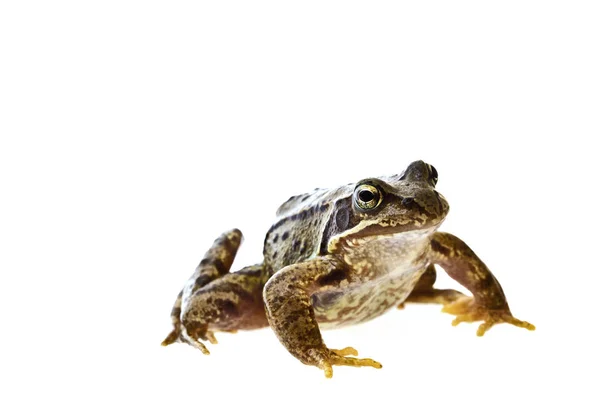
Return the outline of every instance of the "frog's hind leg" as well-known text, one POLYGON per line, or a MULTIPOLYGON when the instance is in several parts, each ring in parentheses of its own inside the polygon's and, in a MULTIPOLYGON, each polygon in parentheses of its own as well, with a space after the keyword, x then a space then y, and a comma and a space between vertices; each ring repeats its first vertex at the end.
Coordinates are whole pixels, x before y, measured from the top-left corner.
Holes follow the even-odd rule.
POLYGON ((181 338, 186 342, 199 349, 205 354, 209 354, 208 350, 201 340, 216 344, 217 342, 213 332, 218 331, 234 332, 239 329, 246 330, 260 328, 268 325, 265 313, 262 293, 266 278, 263 265, 254 265, 226 275, 215 280, 194 292, 181 314, 181 338))
POLYGON ((466 296, 461 292, 451 289, 435 289, 433 286, 436 280, 436 271, 434 265, 430 264, 417 283, 405 302, 399 305, 398 308, 400 309, 404 308, 405 303, 430 303, 446 305, 466 296))
POLYGON ((191 294, 218 278, 228 273, 230 269, 238 249, 242 241, 242 233, 237 228, 224 233, 218 238, 217 238, 200 263, 186 285, 179 293, 172 309, 171 316, 173 325, 173 329, 161 344, 166 346, 180 339, 181 329, 181 317, 182 305, 187 302, 191 294))

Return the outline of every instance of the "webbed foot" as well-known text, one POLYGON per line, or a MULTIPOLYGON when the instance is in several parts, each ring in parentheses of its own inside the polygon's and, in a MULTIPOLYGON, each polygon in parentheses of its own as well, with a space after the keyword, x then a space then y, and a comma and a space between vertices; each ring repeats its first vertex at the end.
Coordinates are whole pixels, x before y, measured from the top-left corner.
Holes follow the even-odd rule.
POLYGON ((478 328, 477 332, 477 336, 482 336, 493 326, 500 323, 508 323, 518 327, 524 328, 532 331, 535 330, 535 326, 528 322, 517 319, 513 316, 508 308, 498 309, 488 309, 476 303, 472 297, 465 297, 457 300, 443 307, 441 311, 458 316, 453 320, 452 325, 455 326, 463 322, 484 321, 478 328))

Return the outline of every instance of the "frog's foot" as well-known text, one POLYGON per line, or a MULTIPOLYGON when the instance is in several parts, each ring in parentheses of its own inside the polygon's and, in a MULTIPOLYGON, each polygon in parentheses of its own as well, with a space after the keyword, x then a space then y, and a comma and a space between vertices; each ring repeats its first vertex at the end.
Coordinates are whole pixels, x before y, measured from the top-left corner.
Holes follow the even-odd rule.
POLYGON ((416 303, 437 304, 446 305, 454 302, 462 298, 466 298, 467 296, 460 292, 452 289, 443 289, 445 290, 431 288, 432 289, 425 290, 413 291, 405 301, 397 306, 398 309, 404 309, 406 303, 416 303))
POLYGON ((364 366, 368 366, 379 369, 383 366, 378 362, 368 358, 361 359, 347 356, 357 356, 358 354, 357 350, 351 347, 347 347, 340 350, 328 349, 329 356, 326 360, 322 360, 318 366, 320 369, 324 370, 325 377, 330 379, 333 375, 333 365, 361 367, 364 366))
POLYGON ((453 320, 452 325, 455 326, 463 322, 483 321, 477 331, 477 336, 482 336, 494 325, 501 323, 507 323, 530 330, 535 330, 535 326, 531 323, 514 318, 508 308, 498 309, 488 309, 476 303, 472 297, 465 297, 459 299, 452 303, 445 306, 441 311, 458 316, 453 320))

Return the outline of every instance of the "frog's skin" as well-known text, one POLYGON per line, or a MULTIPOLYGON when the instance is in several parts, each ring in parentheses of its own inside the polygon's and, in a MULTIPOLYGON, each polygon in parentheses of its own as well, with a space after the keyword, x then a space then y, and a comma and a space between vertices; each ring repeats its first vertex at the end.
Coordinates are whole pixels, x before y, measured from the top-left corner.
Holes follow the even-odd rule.
POLYGON ((270 326, 286 349, 303 363, 321 368, 327 377, 332 377, 332 365, 369 366, 381 369, 381 364, 373 360, 355 358, 357 351, 350 347, 339 350, 328 349, 322 340, 320 329, 359 323, 373 318, 396 306, 402 308, 405 302, 439 303, 444 305, 443 311, 456 315, 453 325, 466 321, 483 321, 477 332, 480 337, 495 324, 505 322, 532 330, 534 326, 512 316, 501 286, 486 266, 464 242, 450 234, 436 231, 450 210, 447 201, 435 189, 437 174, 435 168, 419 160, 410 164, 402 174, 389 177, 368 179, 331 190, 318 189, 309 194, 292 197, 279 208, 276 221, 265 237, 263 263, 229 273, 242 237, 241 231, 233 229, 217 239, 179 295, 172 311, 173 330, 164 341, 163 346, 181 340, 209 354, 201 339, 216 343, 213 331, 232 331, 270 326), (434 289, 435 275, 434 263, 473 294, 469 298, 458 291, 434 289))

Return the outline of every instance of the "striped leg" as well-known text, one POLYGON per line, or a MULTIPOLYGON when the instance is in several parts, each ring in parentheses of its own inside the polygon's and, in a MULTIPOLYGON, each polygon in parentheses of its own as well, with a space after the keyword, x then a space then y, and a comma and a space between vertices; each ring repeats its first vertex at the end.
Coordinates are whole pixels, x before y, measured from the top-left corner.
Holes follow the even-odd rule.
POLYGON ((193 274, 179 294, 172 309, 171 316, 173 325, 173 329, 162 343, 164 347, 176 341, 180 338, 181 330, 181 309, 186 307, 192 295, 200 289, 216 279, 229 273, 229 271, 242 240, 242 233, 237 229, 233 229, 223 234, 217 238, 200 263, 193 274))

